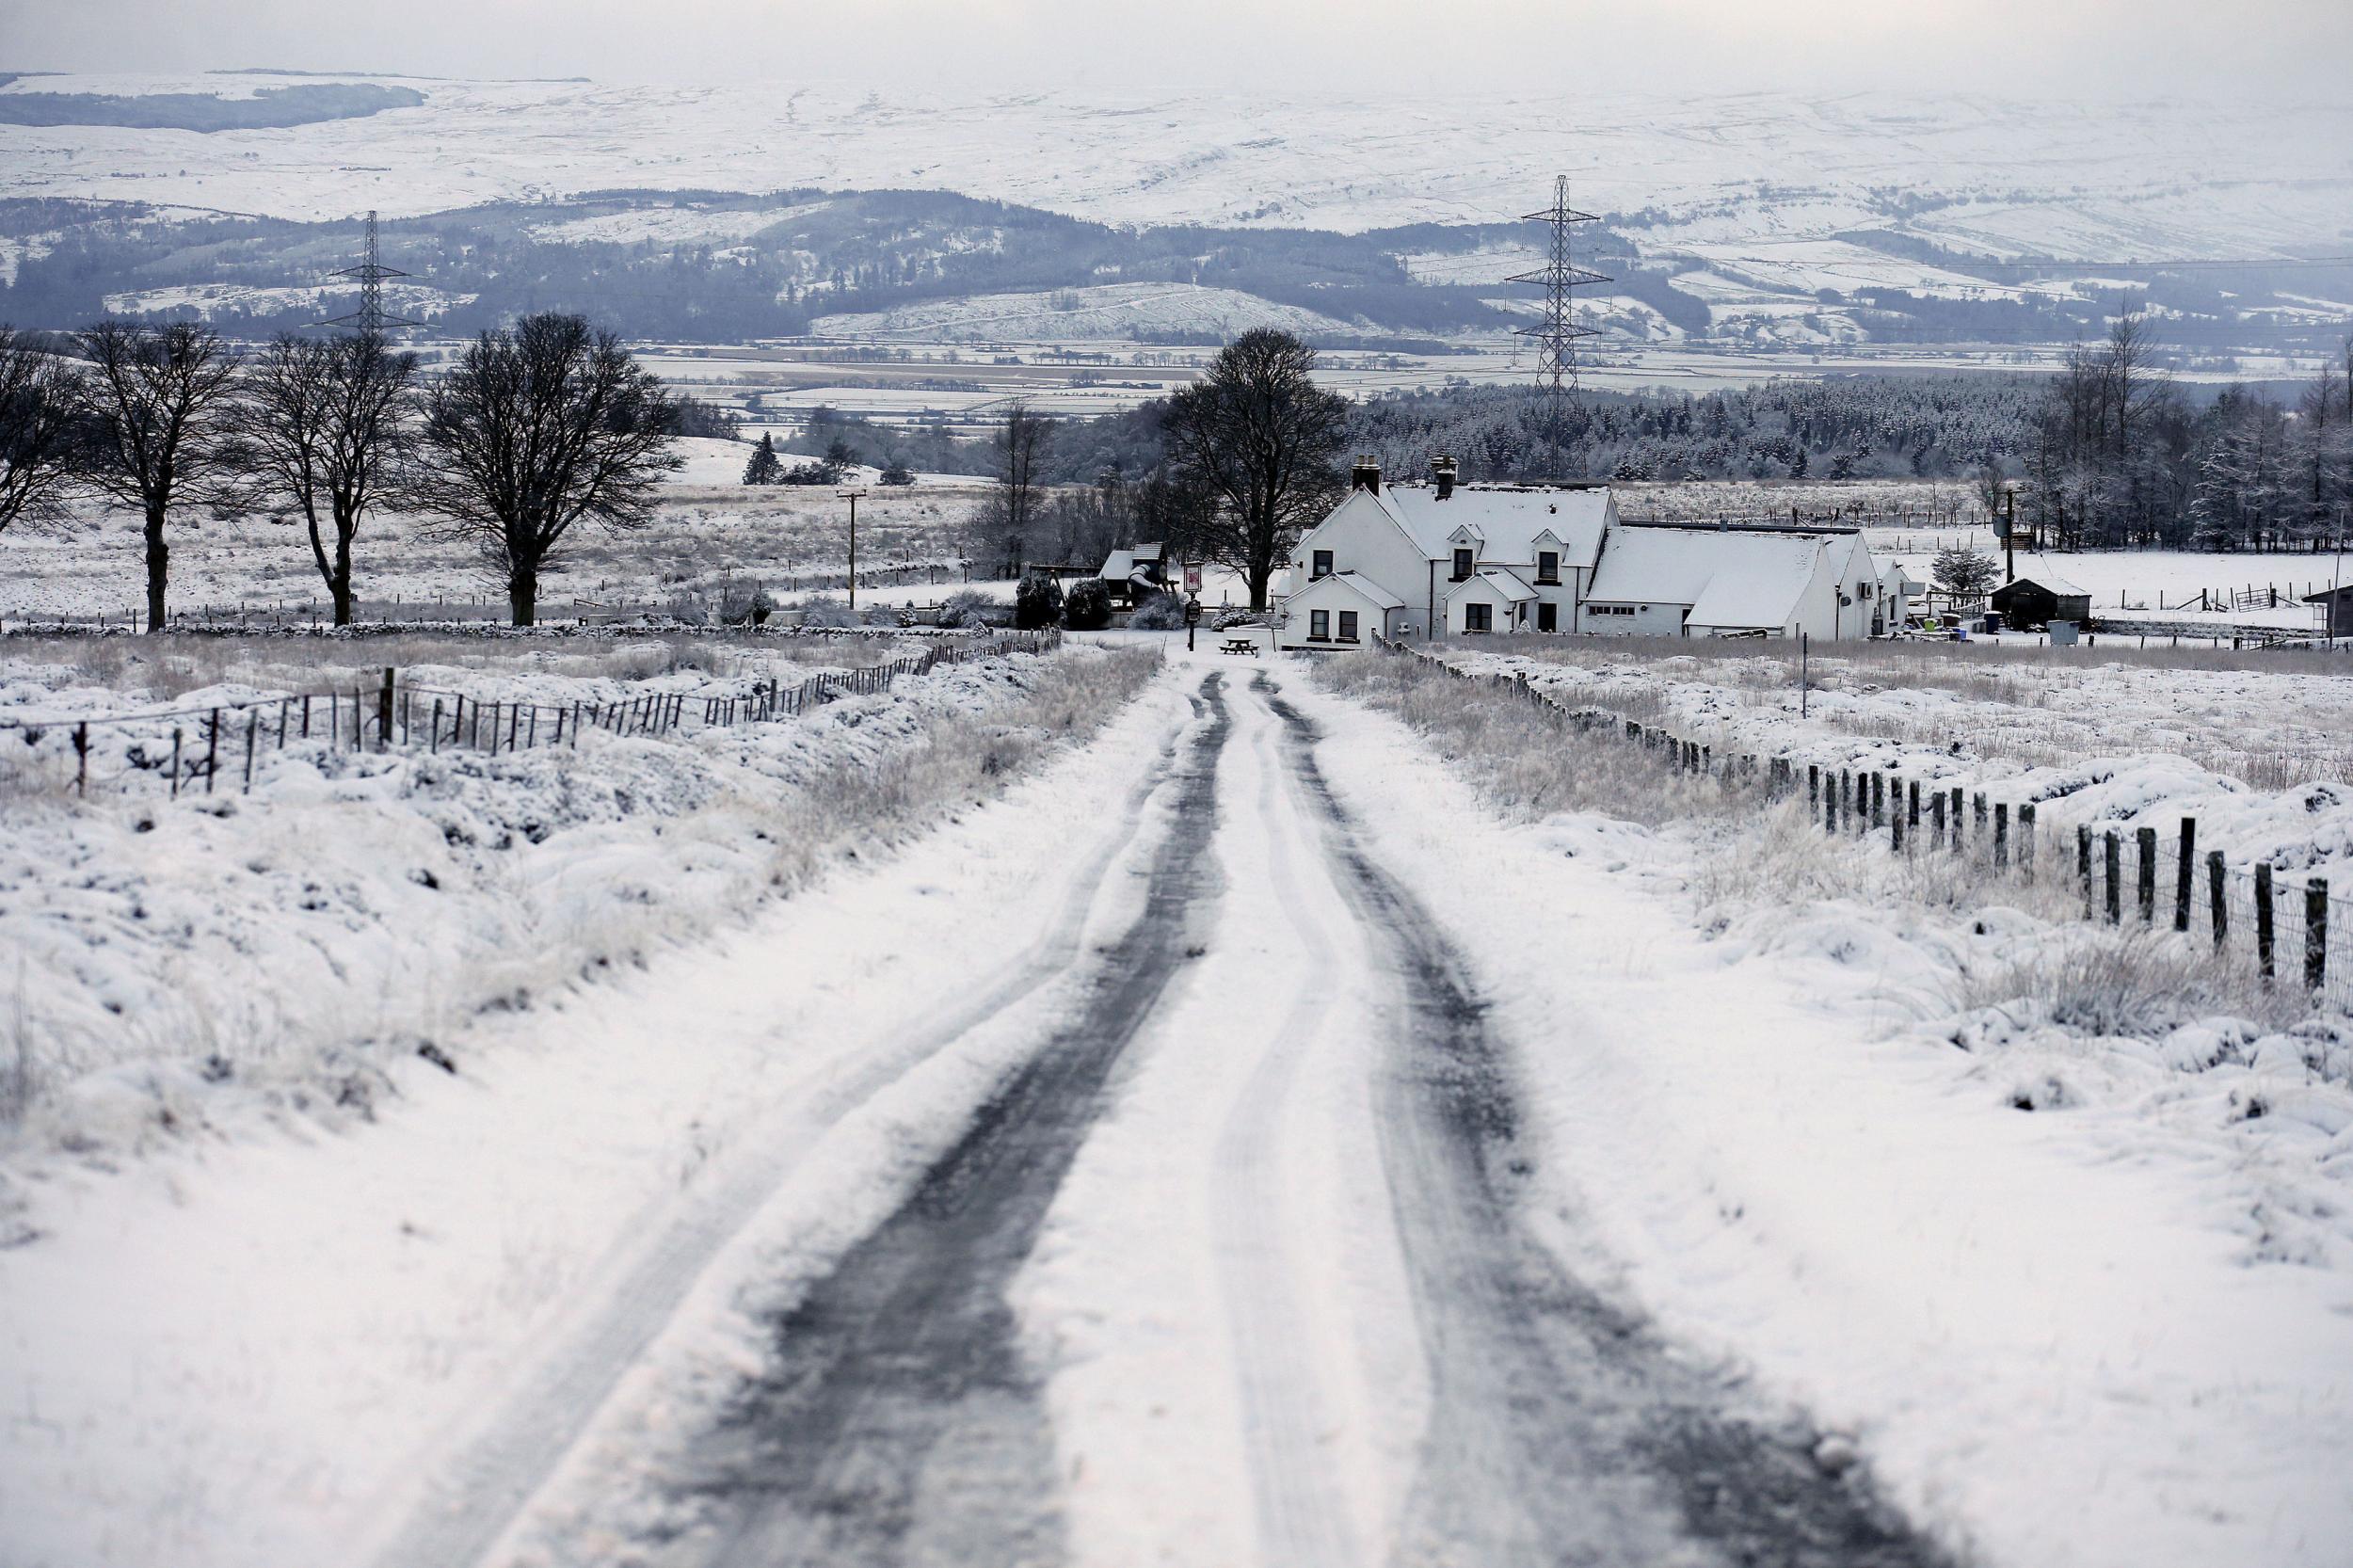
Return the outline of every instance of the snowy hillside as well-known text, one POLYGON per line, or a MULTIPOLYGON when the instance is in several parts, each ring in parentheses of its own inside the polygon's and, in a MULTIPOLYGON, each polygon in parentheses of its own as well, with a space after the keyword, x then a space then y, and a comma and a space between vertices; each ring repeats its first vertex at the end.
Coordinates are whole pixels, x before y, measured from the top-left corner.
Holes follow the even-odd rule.
MULTIPOLYGON (((1389 225, 1497 221, 1542 204, 1553 172, 1570 171, 1579 203, 1605 215, 1643 215, 1663 247, 1733 248, 1864 227, 1900 226, 1968 248, 2069 256, 2243 255, 2337 244, 2348 220, 2346 145, 2353 111, 2341 105, 2140 104, 2118 107, 1857 93, 1833 102, 1761 93, 1714 100, 1612 91, 1559 99, 1376 101, 1304 94, 1273 103, 1179 91, 1129 98, 1080 90, 1001 99, 901 94, 840 83, 781 88, 606 87, 593 83, 414 81, 423 105, 283 129, 207 134, 107 126, 0 127, 1 195, 125 199, 293 217, 333 218, 368 206, 411 215, 472 203, 629 186, 672 189, 943 188, 1125 222, 1316 227, 1349 232, 1389 225)), ((244 93, 267 78, 64 76, 20 80, 0 92, 244 93)))

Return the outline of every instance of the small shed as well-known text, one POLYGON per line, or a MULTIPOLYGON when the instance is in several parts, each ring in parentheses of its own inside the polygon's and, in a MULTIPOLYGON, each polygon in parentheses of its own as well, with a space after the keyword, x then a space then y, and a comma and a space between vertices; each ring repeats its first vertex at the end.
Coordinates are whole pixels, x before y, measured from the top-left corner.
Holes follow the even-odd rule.
POLYGON ((2006 625, 2022 629, 2040 629, 2057 619, 2083 623, 2090 618, 2090 593, 2065 580, 2046 573, 2039 578, 2019 577, 1989 595, 1991 608, 2002 615, 2006 625))
POLYGON ((2339 638, 2353 637, 2353 584, 2347 584, 2307 595, 2304 601, 2319 608, 2321 624, 2327 635, 2339 638))

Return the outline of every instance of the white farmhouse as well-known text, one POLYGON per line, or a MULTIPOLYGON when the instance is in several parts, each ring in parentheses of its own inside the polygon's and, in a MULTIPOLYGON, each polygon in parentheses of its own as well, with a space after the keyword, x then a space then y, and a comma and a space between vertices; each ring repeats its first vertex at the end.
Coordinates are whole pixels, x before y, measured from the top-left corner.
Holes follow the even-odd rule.
POLYGON ((1624 523, 1606 485, 1466 486, 1457 483, 1452 459, 1439 458, 1427 484, 1385 485, 1371 459, 1357 460, 1348 497, 1295 546, 1276 644, 1293 649, 1342 648, 1382 637, 1447 637, 1487 632, 1567 632, 1669 635, 1866 636, 1900 624, 1900 606, 1885 603, 1882 574, 1856 531, 1624 523))

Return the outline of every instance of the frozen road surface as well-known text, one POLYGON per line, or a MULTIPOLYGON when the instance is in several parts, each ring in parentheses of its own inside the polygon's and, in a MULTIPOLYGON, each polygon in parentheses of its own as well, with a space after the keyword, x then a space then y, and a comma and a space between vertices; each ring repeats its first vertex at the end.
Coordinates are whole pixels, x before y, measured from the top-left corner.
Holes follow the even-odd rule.
MULTIPOLYGON (((1821 1464, 1801 1420, 1759 1420, 1753 1406, 1578 1278, 1520 1224, 1521 1190, 1535 1158, 1521 1137, 1513 1062, 1441 927, 1385 867, 1320 770, 1316 726, 1256 665, 1172 670, 1186 704, 1127 804, 1071 832, 1116 837, 1098 881, 1074 883, 1061 919, 1088 938, 1061 950, 1061 972, 970 1022, 1023 1036, 953 1137, 913 1174, 895 1205, 766 1321, 768 1359, 687 1442, 668 1480, 693 1527, 646 1550, 649 1560, 753 1567, 904 1563, 1624 1564, 1913 1564, 1941 1561, 1852 1470, 1821 1464)), ((488 1545, 504 1520, 496 1507, 416 1537, 393 1560, 419 1562, 488 1545)))

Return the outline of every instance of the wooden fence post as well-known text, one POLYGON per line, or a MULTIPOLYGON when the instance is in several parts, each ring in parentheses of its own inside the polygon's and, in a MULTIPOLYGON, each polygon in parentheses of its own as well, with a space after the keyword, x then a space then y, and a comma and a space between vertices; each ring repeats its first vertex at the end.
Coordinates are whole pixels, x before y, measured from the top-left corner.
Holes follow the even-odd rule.
POLYGON ((85 721, 77 723, 73 736, 73 744, 77 758, 77 769, 76 787, 77 795, 86 797, 87 789, 88 760, 89 745, 87 721, 85 721))
POLYGON ((2317 993, 2325 990, 2329 914, 2328 881, 2323 877, 2310 877, 2305 884, 2305 935, 2304 983, 2308 992, 2317 993))
POLYGON ((2213 945, 2218 951, 2225 946, 2228 929, 2227 872, 2224 855, 2219 851, 2212 851, 2207 857, 2210 923, 2213 945))
POLYGON ((1931 825, 1931 847, 1942 849, 1945 845, 1946 837, 1946 796, 1941 789, 1930 792, 1929 800, 1931 825))
POLYGON ((1989 810, 1988 796, 1980 791, 1974 793, 1974 831, 1977 840, 1983 840, 1987 835, 1989 810))
POLYGON ((2007 802, 1995 803, 1993 809, 1993 862, 1996 870, 2008 870, 2009 855, 2009 807, 2007 802))
POLYGON ((205 767, 205 792, 208 795, 214 792, 216 771, 216 759, 220 724, 220 709, 215 708, 210 711, 207 728, 207 754, 205 767))
POLYGON ((1818 764, 1809 764, 1807 770, 1807 781, 1809 812, 1819 805, 1821 782, 1821 770, 1818 764))
POLYGON ((437 696, 433 700, 430 717, 431 728, 429 742, 429 754, 438 754, 442 712, 442 703, 440 697, 437 696))
POLYGON ((2023 880, 2029 884, 2034 882, 2037 871, 2037 838, 2038 806, 2031 801, 2021 805, 2018 809, 2019 860, 2023 880))
POLYGON ((180 791, 183 733, 179 727, 175 727, 173 732, 170 792, 171 796, 175 800, 180 791))
POLYGON ((2137 895, 2138 915, 2144 926, 2153 925, 2156 888, 2155 885, 2157 869, 2156 832, 2153 826, 2142 826, 2136 831, 2137 885, 2137 895))
POLYGON ((2111 827, 2105 835, 2105 910, 2108 924, 2121 925, 2121 834, 2111 827))
POLYGON ((378 740, 378 751, 388 749, 392 740, 395 673, 393 668, 386 667, 383 671, 377 704, 378 740))
POLYGON ((1897 780, 1895 788, 1895 808, 1889 814, 1891 832, 1891 852, 1899 855, 1906 852, 1905 824, 1903 804, 1903 785, 1901 780, 1897 780))
POLYGON ((250 794, 259 718, 258 712, 248 710, 248 722, 245 744, 242 793, 250 794))
POLYGON ((2189 930, 2192 896, 2195 881, 2195 857, 2196 824, 2194 818, 2185 817, 2181 823, 2178 852, 2176 897, 2174 914, 2174 930, 2185 934, 2189 930))
POLYGON ((1826 835, 1835 836, 1837 829, 1837 799, 1838 793, 1834 777, 1827 774, 1823 777, 1821 808, 1823 827, 1826 835))
POLYGON ((2263 979, 2269 981, 2274 975, 2274 936, 2273 872, 2269 862, 2259 862, 2254 869, 2254 892, 2258 968, 2263 979))
POLYGON ((1916 840, 1921 822, 1921 800, 1919 784, 1915 779, 1907 786, 1908 802, 1906 808, 1908 822, 1913 837, 1916 840))
POLYGON ((2084 918, 2088 920, 2093 918, 2096 908, 2091 848, 2092 833, 2089 824, 2078 824, 2076 830, 2076 869, 2082 895, 2084 918))
POLYGON ((1950 802, 1949 824, 1950 847, 1955 854, 1962 852, 1964 842, 1963 826, 1964 791, 1956 785, 1949 792, 1950 802))

